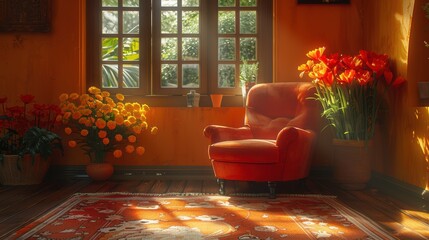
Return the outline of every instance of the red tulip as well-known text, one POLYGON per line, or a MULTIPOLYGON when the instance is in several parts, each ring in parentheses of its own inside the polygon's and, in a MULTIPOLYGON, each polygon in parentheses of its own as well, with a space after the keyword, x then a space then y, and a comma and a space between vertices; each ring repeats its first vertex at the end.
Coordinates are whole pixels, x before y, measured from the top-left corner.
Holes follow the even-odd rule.
POLYGON ((25 104, 28 104, 31 103, 34 99, 36 97, 30 94, 26 94, 24 95, 20 95, 20 97, 21 101, 25 104))

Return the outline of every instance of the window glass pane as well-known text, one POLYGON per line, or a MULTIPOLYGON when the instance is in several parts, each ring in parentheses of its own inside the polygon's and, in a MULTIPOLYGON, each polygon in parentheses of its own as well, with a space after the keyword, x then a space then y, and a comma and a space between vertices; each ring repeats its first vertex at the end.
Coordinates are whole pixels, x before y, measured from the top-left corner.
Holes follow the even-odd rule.
POLYGON ((102 0, 102 6, 105 7, 117 7, 118 5, 118 0, 102 0))
POLYGON ((118 74, 119 70, 118 69, 118 65, 114 64, 102 64, 102 87, 105 88, 117 88, 118 86, 118 74))
POLYGON ((177 33, 177 11, 161 11, 161 33, 167 34, 170 33, 177 33))
POLYGON ((124 11, 123 14, 123 33, 126 34, 135 34, 139 33, 139 12, 137 11, 124 11))
POLYGON ((177 60, 178 58, 178 49, 177 38, 162 38, 161 41, 161 60, 177 60))
POLYGON ((138 7, 139 5, 139 0, 123 0, 123 6, 128 7, 138 7))
POLYGON ((240 0, 240 6, 243 7, 256 7, 257 5, 256 6, 257 1, 255 0, 240 0))
POLYGON ((182 74, 183 84, 183 88, 197 88, 201 85, 200 84, 199 64, 183 64, 182 67, 182 74))
POLYGON ((218 38, 218 60, 235 60, 236 52, 236 42, 235 38, 218 38))
POLYGON ((161 0, 161 6, 167 7, 172 6, 178 6, 177 1, 178 0, 161 0))
POLYGON ((117 34, 118 32, 118 12, 116 11, 102 11, 102 33, 105 34, 117 34))
POLYGON ((221 88, 231 88, 235 87, 235 65, 233 64, 219 64, 218 67, 218 87, 221 88))
POLYGON ((178 73, 177 64, 161 64, 161 87, 164 88, 177 88, 178 86, 178 73))
POLYGON ((137 61, 140 59, 139 56, 139 38, 123 38, 123 60, 128 61, 137 61))
POLYGON ((139 87, 139 66, 136 64, 127 64, 123 65, 123 87, 126 88, 135 88, 139 87))
POLYGON ((103 61, 117 61, 118 59, 118 38, 102 38, 102 42, 101 44, 102 48, 101 52, 103 61))
POLYGON ((199 12, 197 11, 183 11, 182 14, 182 33, 193 34, 199 33, 199 12))
POLYGON ((198 7, 199 5, 199 0, 182 0, 182 6, 185 7, 198 7))
POLYGON ((221 7, 234 7, 235 5, 235 0, 218 0, 218 6, 221 7))
POLYGON ((185 60, 199 60, 199 38, 183 38, 182 41, 182 59, 185 60))
POLYGON ((240 59, 245 60, 255 60, 257 59, 256 52, 257 39, 255 38, 240 38, 240 59))
POLYGON ((233 11, 219 11, 218 16, 218 33, 221 34, 233 34, 236 32, 235 27, 235 12, 233 11))
POLYGON ((257 24, 256 17, 256 11, 240 11, 240 33, 243 34, 256 34, 256 28, 257 24))

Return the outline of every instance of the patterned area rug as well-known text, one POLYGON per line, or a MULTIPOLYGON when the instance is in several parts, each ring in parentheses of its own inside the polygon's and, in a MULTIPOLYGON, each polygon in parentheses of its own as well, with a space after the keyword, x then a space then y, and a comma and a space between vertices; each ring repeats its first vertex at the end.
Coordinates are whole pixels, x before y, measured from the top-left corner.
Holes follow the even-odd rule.
POLYGON ((281 196, 276 199, 268 199, 264 197, 244 197, 208 195, 158 195, 115 193, 100 193, 96 194, 76 194, 41 218, 17 232, 11 239, 190 239, 299 239, 394 239, 374 223, 362 215, 341 204, 335 197, 310 195, 293 195, 281 196))

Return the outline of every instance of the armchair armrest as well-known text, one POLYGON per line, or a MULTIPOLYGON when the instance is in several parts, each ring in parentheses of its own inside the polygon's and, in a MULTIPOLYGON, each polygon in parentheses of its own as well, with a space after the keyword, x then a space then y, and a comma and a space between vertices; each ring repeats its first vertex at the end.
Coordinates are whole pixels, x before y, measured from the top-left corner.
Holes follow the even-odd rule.
POLYGON ((222 141, 236 140, 253 138, 253 135, 249 127, 245 127, 237 128, 230 127, 217 125, 208 125, 204 130, 204 135, 208 138, 210 139, 211 144, 222 141))
POLYGON ((307 176, 310 167, 310 163, 313 147, 315 135, 312 130, 306 130, 296 127, 284 127, 279 133, 277 137, 276 143, 279 148, 280 156, 281 161, 284 161, 284 164, 288 166, 289 172, 292 172, 298 176, 307 176))

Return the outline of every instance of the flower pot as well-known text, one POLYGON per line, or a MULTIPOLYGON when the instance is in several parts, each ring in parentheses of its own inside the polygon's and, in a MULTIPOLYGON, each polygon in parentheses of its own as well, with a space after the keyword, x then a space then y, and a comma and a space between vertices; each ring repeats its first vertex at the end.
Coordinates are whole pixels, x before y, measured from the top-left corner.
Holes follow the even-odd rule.
POLYGON ((210 96, 213 108, 214 107, 221 107, 221 104, 223 96, 222 94, 210 94, 210 96))
POLYGON ((372 141, 367 142, 363 141, 333 139, 333 148, 334 160, 333 164, 334 170, 334 180, 339 184, 341 188, 349 190, 360 190, 365 188, 371 177, 371 163, 373 159, 373 145, 372 141))
POLYGON ((34 161, 31 155, 25 155, 22 159, 19 155, 3 155, 3 162, 0 161, 0 183, 4 185, 29 185, 40 184, 43 180, 49 168, 50 164, 50 159, 42 159, 39 154, 35 156, 34 161))
POLYGON ((93 180, 98 181, 103 181, 108 179, 113 175, 114 169, 113 165, 110 163, 92 163, 86 166, 86 172, 89 177, 93 180))

